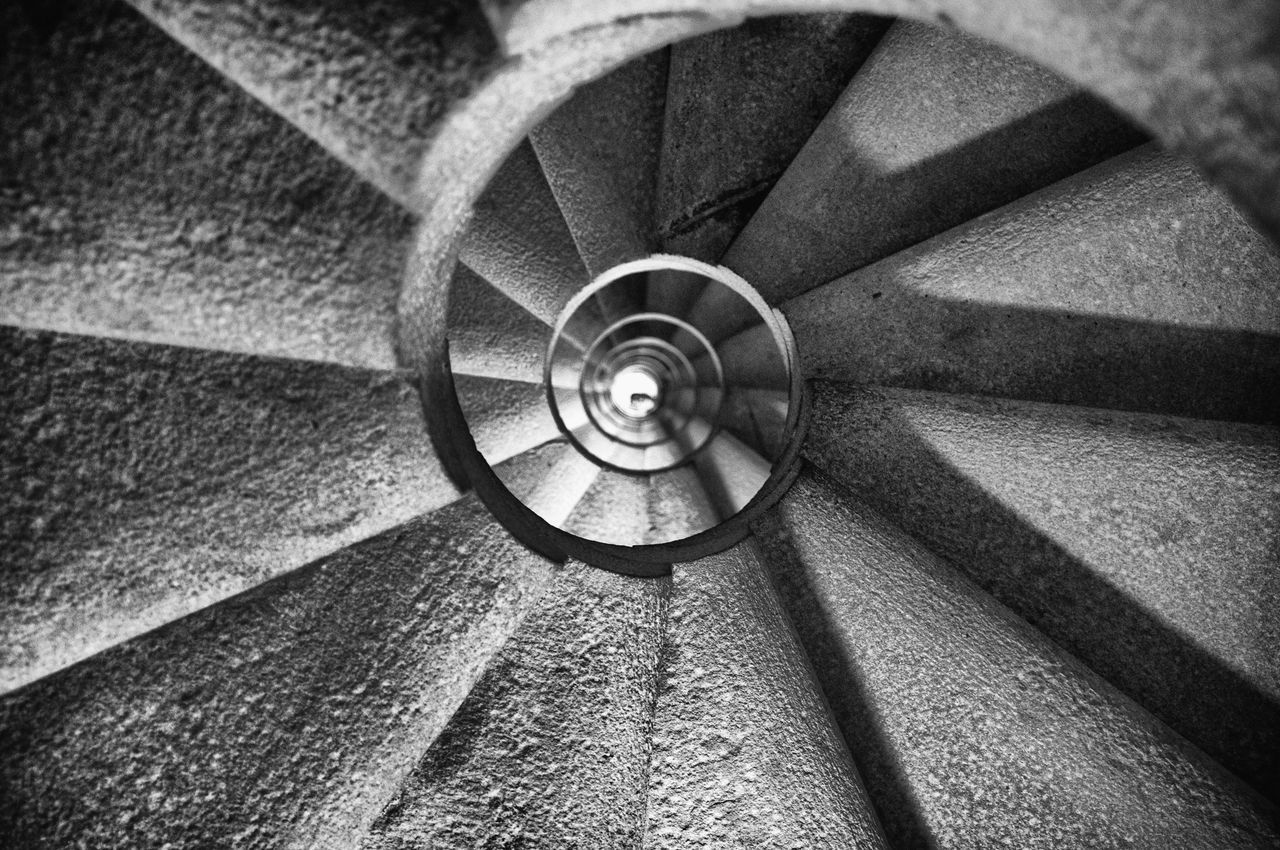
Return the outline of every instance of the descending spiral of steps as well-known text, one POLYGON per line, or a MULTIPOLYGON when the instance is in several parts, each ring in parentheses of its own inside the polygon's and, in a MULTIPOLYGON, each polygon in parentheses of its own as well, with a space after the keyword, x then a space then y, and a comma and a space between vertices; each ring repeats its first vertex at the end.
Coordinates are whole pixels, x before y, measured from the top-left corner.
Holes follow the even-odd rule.
POLYGON ((1280 27, 1270 0, 1093 5, 1066 0, 804 2, 320 0, 69 0, 0 5, 0 489, 0 845, 16 847, 828 847, 847 848, 1280 847, 1280 27))

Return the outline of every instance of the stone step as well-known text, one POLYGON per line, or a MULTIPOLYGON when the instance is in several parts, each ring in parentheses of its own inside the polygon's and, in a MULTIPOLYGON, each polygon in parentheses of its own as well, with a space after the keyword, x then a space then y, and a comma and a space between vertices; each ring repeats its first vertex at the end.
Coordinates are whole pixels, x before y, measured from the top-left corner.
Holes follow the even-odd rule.
POLYGON ((504 648, 496 655, 452 719, 375 823, 364 847, 373 850, 423 847, 468 848, 506 842, 519 846, 626 848, 638 846, 644 823, 651 728, 662 622, 670 580, 626 578, 571 561, 555 570, 542 597, 504 648))
POLYGON ((657 224, 663 251, 716 263, 834 102, 889 25, 889 20, 865 15, 810 14, 749 19, 742 24, 672 45, 656 206, 657 224))
POLYGON ((796 296, 1115 155, 1139 143, 1144 137, 1107 107, 1034 64, 976 38, 922 23, 899 21, 889 30, 731 247, 723 262, 751 282, 772 304, 796 296))
MULTIPOLYGON (((1123 155, 786 303, 782 308, 794 332, 808 377, 1246 422, 1280 422, 1280 398, 1273 390, 1280 366, 1280 254, 1185 162, 1149 146, 1123 155)), ((726 344, 721 356, 732 359, 760 344, 745 335, 726 344)))
POLYGON ((657 699, 644 848, 726 847, 796 847, 887 848, 878 822, 790 622, 782 610, 755 543, 748 540, 723 553, 673 567, 670 612, 662 654, 663 685, 657 699))
POLYGON ((814 470, 807 469, 762 529, 767 560, 879 813, 891 845, 898 848, 1014 846, 1024 848, 1167 846, 1214 848, 1274 847, 1280 839, 1280 821, 1274 806, 852 494, 814 470))
POLYGON ((1280 584, 1276 574, 1275 543, 1280 527, 1280 432, 1273 428, 914 391, 817 383, 805 456, 969 576, 972 580, 1234 772, 1274 799, 1280 798, 1280 584))
MULTIPOLYGON (((0 329, 1 395, 8 401, 0 420, 0 489, 4 493, 2 615, 6 636, 0 682, 6 691, 452 501, 458 496, 425 439, 419 399, 405 374, 8 329, 0 329)), ((474 434, 495 461, 511 457, 557 435, 538 386, 463 377, 459 384, 471 399, 474 434)))
POLYGON ((16 844, 33 846, 55 835, 59 842, 127 846, 353 846, 363 839, 479 680, 486 665, 519 625, 552 578, 552 565, 515 543, 471 497, 419 518, 42 679, 0 700, 0 744, 6 754, 0 773, 7 795, 0 828, 16 844))
POLYGON ((591 278, 622 262, 650 255, 657 246, 654 230, 654 196, 662 129, 662 111, 666 96, 668 52, 662 49, 630 62, 595 81, 578 88, 571 98, 531 131, 530 138, 591 278))

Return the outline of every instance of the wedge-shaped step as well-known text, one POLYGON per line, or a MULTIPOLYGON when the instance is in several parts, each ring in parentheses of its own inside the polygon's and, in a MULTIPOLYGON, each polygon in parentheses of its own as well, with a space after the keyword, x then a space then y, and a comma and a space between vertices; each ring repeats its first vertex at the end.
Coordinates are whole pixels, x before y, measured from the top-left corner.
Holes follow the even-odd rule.
POLYGON ((16 846, 38 846, 40 842, 109 846, 353 846, 391 799, 550 579, 550 565, 514 542, 474 499, 467 499, 105 652, 0 699, 0 782, 6 790, 0 829, 16 846))
POLYGON ((449 338, 450 364, 455 374, 460 374, 540 384, 544 380, 543 367, 551 332, 545 324, 490 285, 465 265, 457 264, 449 301, 449 338))
POLYGON ((1280 431, 1271 428, 919 392, 818 384, 806 456, 969 575, 973 580, 1217 759, 1273 798, 1280 797, 1280 577, 1276 567, 1280 513, 1280 431))
POLYGON ((771 302, 794 296, 929 237, 1134 146, 1144 138, 1110 110, 1034 64, 970 36, 917 23, 899 21, 888 32, 725 256, 724 263, 745 277, 771 302))
POLYGON ((583 259, 593 279, 616 264, 648 255, 656 246, 653 222, 654 196, 662 129, 662 111, 666 93, 668 54, 665 50, 646 55, 577 90, 571 99, 531 132, 531 139, 583 259))
POLYGON ((715 263, 821 120, 889 25, 887 19, 858 15, 818 14, 749 19, 742 25, 672 45, 657 199, 657 222, 663 250, 715 263))
MULTIPOLYGON (((810 377, 1241 421, 1272 422, 1280 420, 1280 397, 1274 391, 1280 357, 1280 254, 1185 163, 1146 147, 1113 160, 783 305, 810 377)), ((753 348, 753 340, 741 337, 721 353, 727 360, 753 348)))
MULTIPOLYGON (((0 329, 0 393, 7 401, 0 415, 0 489, 5 500, 0 615, 4 638, 0 682, 7 690, 451 501, 457 495, 431 451, 421 420, 420 401, 404 375, 316 364, 0 329)), ((465 378, 478 439, 498 459, 512 456, 556 435, 539 386, 465 378)))
POLYGON ((821 474, 807 471, 763 529, 770 566, 777 570, 783 595, 894 847, 1129 847, 1264 848, 1280 843, 1276 808, 892 524, 821 474))
POLYGON ((158 0, 131 0, 132 4, 180 42, 316 140, 331 153, 404 206, 414 210, 417 169, 440 120, 498 64, 498 45, 480 8, 467 0, 447 0, 427 5, 409 0, 381 0, 355 5, 338 0, 301 4, 286 0, 213 0, 176 4, 158 0))
MULTIPOLYGON (((138 15, 118 5, 76 1, 60 13, 56 38, 42 38, 17 5, 0 10, 5 47, 0 74, 0 107, 9 117, 1 131, 0 171, 9 177, 0 199, 0 324, 387 369, 395 366, 391 338, 395 304, 409 241, 411 217, 310 140, 138 15), (120 133, 120 126, 147 127, 148 133, 120 133)), ((527 378, 521 359, 509 356, 528 333, 529 319, 518 306, 469 287, 462 299, 484 305, 459 314, 452 349, 454 368, 466 374, 527 378)))
POLYGON ((663 681, 654 721, 646 848, 727 847, 798 847, 885 848, 884 840, 868 799, 800 645, 764 569, 755 543, 749 540, 724 553, 674 567, 670 618, 663 650, 663 681))
POLYGON ((588 281, 587 271, 533 150, 528 143, 522 143, 508 157, 476 204, 470 228, 462 242, 459 258, 514 301, 548 325, 553 325, 566 304, 588 281))
POLYGON ((537 606, 489 666, 457 713, 375 824, 366 848, 465 848, 503 846, 630 848, 638 845, 645 817, 650 728, 657 685, 658 650, 669 580, 625 578, 574 562, 556 570, 537 606))
POLYGON ((300 133, 135 13, 117 3, 73 2, 61 13, 55 38, 41 37, 15 3, 0 11, 0 107, 7 117, 0 131, 0 169, 6 184, 0 199, 0 322, 13 325, 386 368, 393 365, 390 331, 410 226, 407 215, 300 133))
POLYGON ((649 502, 650 476, 631 474, 602 468, 597 478, 568 519, 565 530, 573 534, 595 540, 602 540, 626 546, 640 545, 649 542, 650 530, 649 502))

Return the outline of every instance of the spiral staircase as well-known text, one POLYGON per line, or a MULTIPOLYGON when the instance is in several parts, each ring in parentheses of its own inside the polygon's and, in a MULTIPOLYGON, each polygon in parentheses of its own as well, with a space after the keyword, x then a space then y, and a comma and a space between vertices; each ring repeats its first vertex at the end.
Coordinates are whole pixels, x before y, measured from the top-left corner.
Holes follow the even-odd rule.
POLYGON ((1273 3, 903 0, 851 3, 509 0, 321 0, 69 0, 3 4, 0 86, 0 484, 4 493, 0 606, 0 844, 10 847, 1213 847, 1280 847, 1280 16, 1273 3), (679 409, 706 429, 654 460, 657 411, 704 390, 713 371, 717 391, 679 409), (650 277, 615 298, 602 286, 640 261, 650 277), (594 405, 592 443, 564 411, 580 398, 594 405), (559 381, 558 352, 601 379, 559 381), (702 361, 679 350, 680 331, 707 343, 702 361), (638 315, 669 329, 617 336, 638 315))

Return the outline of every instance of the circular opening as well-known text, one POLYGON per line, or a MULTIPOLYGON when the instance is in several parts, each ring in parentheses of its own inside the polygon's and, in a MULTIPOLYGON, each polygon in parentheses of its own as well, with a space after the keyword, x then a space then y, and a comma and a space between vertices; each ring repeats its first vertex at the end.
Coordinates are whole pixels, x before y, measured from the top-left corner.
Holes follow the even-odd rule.
MULTIPOLYGON (((649 513, 642 524, 622 515, 584 527, 573 522, 573 509, 538 492, 516 495, 491 474, 475 489, 509 529, 538 549, 564 551, 589 562, 629 572, 619 562, 668 563, 726 548, 746 535, 748 519, 779 495, 792 475, 799 439, 803 391, 794 344, 784 321, 743 279, 726 269, 683 257, 659 255, 615 266, 583 289, 561 310, 546 350, 543 375, 546 404, 567 450, 579 458, 573 473, 594 483, 615 475, 614 488, 648 494, 649 513)), ((583 503, 591 500, 590 484, 578 490, 583 503)))
POLYGON ((639 421, 647 420, 662 404, 663 386, 658 377, 647 363, 634 363, 623 367, 614 374, 609 384, 609 396, 615 410, 624 416, 639 421))

